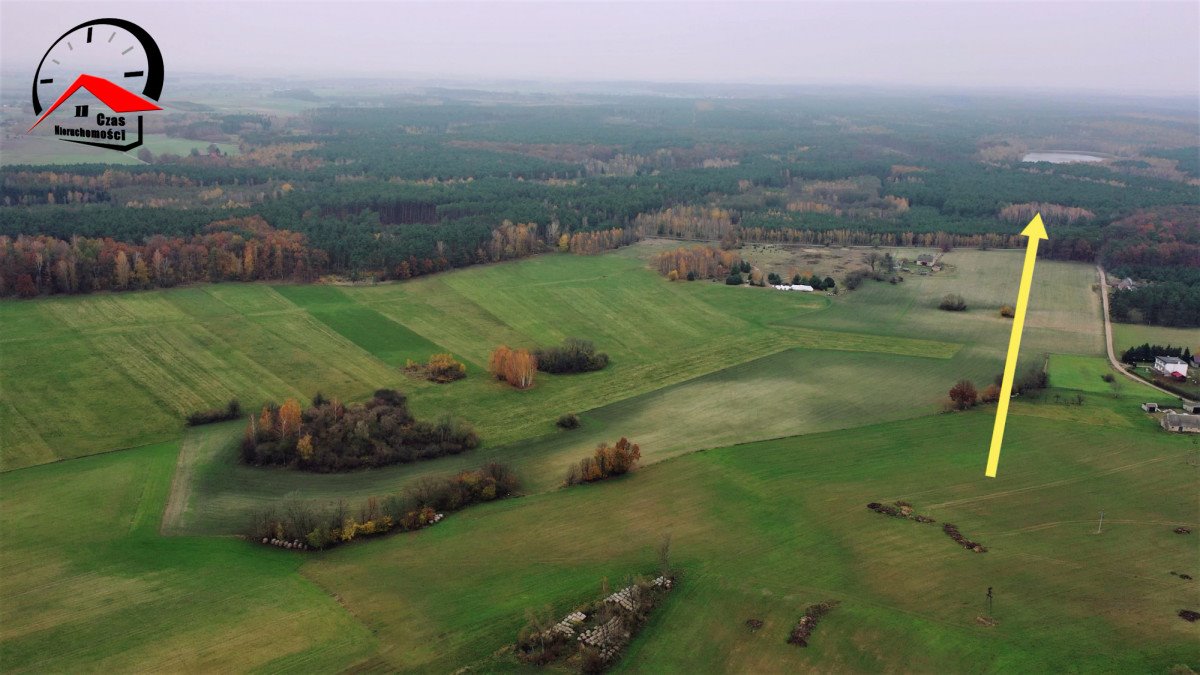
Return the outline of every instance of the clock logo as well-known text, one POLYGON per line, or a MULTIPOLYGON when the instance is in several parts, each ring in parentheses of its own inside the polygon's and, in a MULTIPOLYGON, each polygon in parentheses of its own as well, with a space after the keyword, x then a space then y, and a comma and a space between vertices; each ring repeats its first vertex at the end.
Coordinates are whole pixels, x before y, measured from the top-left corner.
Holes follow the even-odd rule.
POLYGON ((74 120, 71 126, 54 124, 54 135, 65 141, 123 151, 142 145, 143 117, 140 113, 161 110, 155 102, 161 95, 164 71, 161 52, 152 37, 138 25, 122 19, 105 18, 85 22, 67 31, 52 44, 41 59, 32 83, 32 106, 37 119, 28 131, 34 129, 72 97, 81 96, 74 104, 74 120), (131 138, 128 127, 134 120, 136 115, 136 137, 131 138), (84 96, 79 90, 89 93, 88 103, 80 103, 84 96), (89 104, 93 99, 98 101, 98 110, 93 110, 89 104))

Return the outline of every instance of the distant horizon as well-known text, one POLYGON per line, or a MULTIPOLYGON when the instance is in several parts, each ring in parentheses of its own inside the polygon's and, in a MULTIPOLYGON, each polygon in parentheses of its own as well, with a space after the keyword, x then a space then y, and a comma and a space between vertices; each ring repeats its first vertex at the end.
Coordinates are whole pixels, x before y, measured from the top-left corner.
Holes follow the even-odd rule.
POLYGON ((0 68, 9 73, 32 69, 51 42, 74 25, 103 15, 130 18, 149 30, 163 50, 168 72, 312 80, 335 78, 493 82, 812 87, 869 87, 944 90, 1085 93, 1132 97, 1200 97, 1200 5, 1191 2, 1009 3, 866 2, 730 3, 430 3, 114 2, 102 6, 75 2, 6 2, 0 5, 0 68))
MULTIPOLYGON (((1188 93, 1156 92, 1129 92, 1106 89, 1050 87, 1039 88, 996 85, 848 82, 774 82, 709 80, 567 79, 544 77, 479 77, 425 73, 318 74, 304 75, 281 73, 239 73, 210 70, 176 70, 168 78, 168 96, 171 78, 195 78, 228 79, 230 84, 277 82, 284 84, 347 85, 357 82, 466 91, 474 89, 493 93, 555 93, 593 87, 612 87, 613 91, 587 93, 610 95, 642 95, 634 88, 706 88, 759 90, 763 96, 775 91, 780 95, 812 93, 853 94, 976 96, 1016 99, 1028 97, 1057 101, 1079 96, 1126 101, 1147 100, 1190 104, 1200 111, 1200 97, 1188 93), (520 92, 519 87, 533 87, 520 92)), ((36 63, 28 66, 0 65, 0 73, 12 77, 14 81, 5 83, 3 89, 28 89, 36 63)), ((687 96, 704 97, 721 95, 690 91, 687 96)))

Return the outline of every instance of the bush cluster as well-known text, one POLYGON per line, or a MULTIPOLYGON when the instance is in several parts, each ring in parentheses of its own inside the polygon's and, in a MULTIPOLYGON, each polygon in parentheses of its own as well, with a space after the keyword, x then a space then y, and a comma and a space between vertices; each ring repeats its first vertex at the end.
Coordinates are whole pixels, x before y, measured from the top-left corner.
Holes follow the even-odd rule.
POLYGON ((370 498, 354 512, 343 502, 324 507, 293 499, 279 506, 271 506, 254 514, 246 534, 255 541, 276 539, 302 542, 312 549, 324 549, 359 538, 395 531, 408 531, 420 529, 440 520, 439 513, 449 512, 477 503, 495 500, 511 495, 519 489, 519 480, 506 465, 491 463, 473 471, 465 471, 449 476, 422 479, 399 496, 390 496, 383 499, 370 498))
POLYGON ((606 367, 609 361, 608 355, 603 352, 597 352, 594 345, 591 341, 577 338, 566 338, 561 346, 539 348, 534 351, 537 369, 544 372, 557 374, 570 373, 580 373, 600 370, 606 367))
POLYGON ((939 309, 947 311, 964 311, 968 308, 965 300, 961 295, 955 294, 947 294, 942 299, 939 305, 939 309))
MULTIPOLYGON (((1014 376, 1013 393, 1018 395, 1048 388, 1050 384, 1049 375, 1043 367, 1034 365, 1014 376)), ((994 379, 994 383, 998 388, 1002 383, 1003 373, 998 373, 994 379)))
POLYGON ((267 405, 257 418, 252 417, 246 427, 241 447, 242 458, 245 463, 286 465, 310 471, 330 472, 402 463, 460 453, 478 446, 479 438, 468 424, 448 418, 432 423, 416 420, 409 412, 405 395, 395 390, 379 389, 368 403, 348 406, 320 395, 314 398, 314 405, 301 413, 297 402, 292 398, 282 406, 267 405))
POLYGON ((572 485, 588 482, 592 482, 627 473, 640 458, 640 447, 623 437, 613 447, 604 442, 598 445, 592 456, 580 460, 579 464, 571 467, 565 479, 565 484, 572 485))
POLYGON ((578 428, 581 424, 581 423, 577 415, 573 413, 566 413, 559 417, 555 424, 560 428, 569 430, 578 428))
POLYGON ((452 382, 466 377, 466 368, 464 364, 458 361, 449 353, 432 354, 427 364, 420 364, 409 359, 405 368, 407 372, 419 374, 429 381, 442 384, 452 382))
POLYGON ((195 426, 224 421, 227 421, 240 418, 243 415, 240 403, 236 398, 230 400, 226 407, 204 410, 191 413, 187 416, 186 420, 187 426, 195 426))

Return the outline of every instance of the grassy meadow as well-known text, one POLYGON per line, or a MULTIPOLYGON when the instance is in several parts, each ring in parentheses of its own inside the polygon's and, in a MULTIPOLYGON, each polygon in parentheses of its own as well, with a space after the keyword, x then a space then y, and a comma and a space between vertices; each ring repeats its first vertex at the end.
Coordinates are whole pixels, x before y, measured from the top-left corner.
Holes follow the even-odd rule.
POLYGON ((1194 353, 1200 350, 1200 329, 1190 328, 1177 328, 1136 324, 1113 323, 1113 330, 1114 349, 1119 359, 1122 351, 1135 346, 1139 346, 1145 343, 1188 347, 1194 353))
POLYGON ((1200 604, 1195 585, 1169 573, 1200 575, 1194 539, 1171 533, 1178 524, 1195 528, 1200 439, 1168 435, 1136 407, 1146 394, 1136 383, 1107 384, 1100 311, 1092 266, 1039 261, 1021 358, 1023 367, 1047 366, 1054 389, 1013 401, 998 479, 982 478, 994 407, 943 415, 942 402, 954 381, 968 377, 982 389, 1001 370, 1011 324, 997 309, 1012 301, 1022 261, 1018 252, 951 251, 946 272, 893 284, 871 282, 837 297, 664 280, 645 266, 661 243, 647 243, 600 256, 549 255, 390 284, 347 286, 229 284, 0 304, 0 534, 0 661, 8 671, 140 670, 395 671, 511 670, 517 664, 496 651, 514 638, 528 608, 571 609, 632 574, 654 571, 656 544, 668 532, 681 581, 616 669, 634 671, 895 671, 1056 670, 1162 672, 1181 664, 1198 670, 1195 627, 1174 614, 1200 604), (358 401, 383 386, 405 390, 418 417, 454 414, 474 424, 485 444, 472 452, 411 465, 332 475, 242 466, 235 456, 241 421, 184 429, 182 416, 238 396, 246 407, 316 392, 358 401), (307 555, 258 547, 233 537, 252 510, 287 497, 324 501, 392 494, 418 478, 478 465, 493 458, 512 464, 524 481, 525 496, 466 509, 432 528, 307 555), (518 392, 486 376, 492 347, 549 345, 569 336, 589 338, 612 357, 607 370, 581 375, 539 376, 533 389, 518 392), (564 470, 598 443, 621 435, 641 444, 644 465, 629 476, 595 485, 558 489, 564 470), (986 544, 988 554, 969 553, 934 526, 887 518, 865 509, 866 502, 898 499, 986 544), (444 386, 413 379, 401 367, 449 351, 468 365, 468 379, 444 386), (806 650, 784 643, 806 604, 840 599, 806 650), (988 586, 996 588, 995 627, 978 624, 988 586), (936 303, 951 291, 967 298, 967 312, 940 312, 936 303), (582 428, 561 432, 552 422, 563 412, 580 413, 582 428), (766 622, 757 633, 743 627, 749 617, 766 622), (1095 535, 1097 512, 1106 512, 1104 531, 1095 535))

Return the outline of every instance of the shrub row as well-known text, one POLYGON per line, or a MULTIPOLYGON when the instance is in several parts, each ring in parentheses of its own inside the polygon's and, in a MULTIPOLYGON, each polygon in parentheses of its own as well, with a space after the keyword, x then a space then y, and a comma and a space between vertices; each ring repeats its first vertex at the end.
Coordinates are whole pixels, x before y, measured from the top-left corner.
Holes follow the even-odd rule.
POLYGON ((231 399, 226 407, 204 410, 191 413, 187 416, 186 421, 188 426, 197 426, 212 423, 237 419, 242 416, 242 411, 240 403, 237 399, 231 399))
POLYGON ((366 500, 355 513, 343 502, 324 507, 297 500, 290 500, 279 506, 271 506, 255 513, 246 533, 254 541, 302 542, 304 547, 311 549, 324 549, 357 539, 397 531, 410 531, 420 529, 439 521, 442 513, 454 511, 476 503, 490 501, 511 495, 519 489, 519 480, 506 465, 490 463, 475 471, 465 471, 449 476, 422 479, 400 495, 366 500))
POLYGON ((604 442, 598 445, 592 457, 587 457, 571 467, 564 481, 566 485, 574 485, 587 482, 592 482, 627 473, 640 459, 640 447, 623 437, 613 447, 604 442))
POLYGON ((556 374, 589 372, 603 369, 608 365, 609 357, 605 352, 597 352, 593 342, 577 338, 566 338, 561 346, 553 347, 539 348, 534 351, 537 369, 544 372, 556 374))

